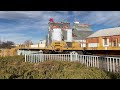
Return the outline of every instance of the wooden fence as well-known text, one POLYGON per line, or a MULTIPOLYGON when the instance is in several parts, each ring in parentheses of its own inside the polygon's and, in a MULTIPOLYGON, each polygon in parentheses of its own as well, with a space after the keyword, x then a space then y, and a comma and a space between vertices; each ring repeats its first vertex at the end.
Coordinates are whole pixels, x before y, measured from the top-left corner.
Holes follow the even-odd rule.
POLYGON ((115 72, 120 72, 120 58, 114 57, 109 57, 97 56, 87 55, 71 54, 31 54, 29 55, 25 55, 25 62, 32 62, 36 63, 50 60, 57 60, 64 61, 75 62, 79 62, 86 65, 88 67, 95 67, 106 70, 106 71, 115 72))

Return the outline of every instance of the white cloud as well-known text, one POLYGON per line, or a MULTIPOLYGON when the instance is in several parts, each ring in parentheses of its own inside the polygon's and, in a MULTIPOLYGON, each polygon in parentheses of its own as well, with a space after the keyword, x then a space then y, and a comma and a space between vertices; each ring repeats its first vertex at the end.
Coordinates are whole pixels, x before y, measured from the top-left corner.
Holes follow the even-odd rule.
POLYGON ((93 25, 96 24, 103 24, 109 26, 113 26, 118 24, 115 23, 118 23, 120 19, 120 11, 92 11, 94 12, 90 12, 90 14, 89 14, 85 17, 82 18, 86 21, 84 22, 87 22, 93 25))
POLYGON ((8 33, 7 35, 5 34, 0 34, 2 36, 0 37, 2 41, 12 41, 18 44, 25 42, 23 41, 33 38, 30 36, 26 36, 25 34, 13 33, 8 33))
MULTIPOLYGON (((53 18, 58 22, 63 20, 67 18, 68 19, 73 22, 70 23, 73 23, 75 19, 75 17, 78 21, 86 23, 93 25, 100 25, 102 24, 106 26, 116 26, 120 25, 120 11, 72 11, 74 12, 70 11, 0 11, 0 19, 8 20, 18 21, 15 23, 10 23, 0 24, 0 36, 2 36, 2 35, 8 39, 13 41, 13 40, 17 43, 23 42, 23 40, 31 38, 35 41, 36 41, 40 39, 46 37, 41 37, 41 35, 39 37, 37 40, 36 36, 32 37, 31 35, 34 35, 42 34, 46 35, 45 34, 48 29, 48 22, 49 18, 53 18), (31 33, 29 36, 28 33, 31 33), (6 33, 9 32, 8 34, 6 33), (31 30, 32 29, 34 30, 31 30), (7 34, 4 34, 5 33, 7 34), (21 34, 22 33, 24 34, 21 34)), ((0 21, 1 23, 3 22, 1 21, 0 21)))

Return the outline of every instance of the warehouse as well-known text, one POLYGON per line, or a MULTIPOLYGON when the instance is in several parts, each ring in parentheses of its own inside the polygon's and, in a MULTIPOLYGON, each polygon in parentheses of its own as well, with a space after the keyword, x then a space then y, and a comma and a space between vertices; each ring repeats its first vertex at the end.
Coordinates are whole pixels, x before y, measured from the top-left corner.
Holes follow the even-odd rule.
POLYGON ((73 40, 79 42, 81 47, 86 47, 86 37, 87 37, 93 33, 93 31, 90 26, 90 25, 77 22, 74 22, 74 25, 72 31, 73 29, 73 40))
POLYGON ((86 40, 87 46, 89 49, 105 50, 118 50, 116 49, 120 48, 120 27, 116 27, 114 28, 102 29, 98 31, 97 31, 89 36, 88 36, 86 40))

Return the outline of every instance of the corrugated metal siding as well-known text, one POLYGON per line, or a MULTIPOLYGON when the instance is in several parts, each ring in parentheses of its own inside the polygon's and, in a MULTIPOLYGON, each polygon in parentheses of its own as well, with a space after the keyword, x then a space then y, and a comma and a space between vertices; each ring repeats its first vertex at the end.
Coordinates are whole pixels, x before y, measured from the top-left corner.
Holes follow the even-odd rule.
POLYGON ((120 27, 118 27, 114 28, 102 29, 98 31, 97 31, 91 35, 86 38, 94 37, 105 36, 120 35, 120 27))
POLYGON ((91 27, 87 27, 79 26, 78 24, 74 24, 73 29, 73 34, 78 37, 73 37, 73 40, 83 40, 87 38, 85 37, 87 37, 92 34, 93 34, 93 29, 92 31, 91 27))
POLYGON ((74 40, 79 40, 86 39, 86 37, 87 37, 93 33, 92 31, 81 31, 73 30, 73 33, 78 37, 73 37, 74 40))
POLYGON ((49 46, 52 42, 52 38, 51 40, 52 34, 52 33, 53 32, 49 31, 49 46))
POLYGON ((92 31, 92 29, 87 27, 81 27, 79 28, 75 28, 79 31, 92 31))
POLYGON ((64 38, 64 40, 67 40, 67 31, 63 30, 62 29, 62 34, 64 38))
POLYGON ((73 29, 75 29, 79 31, 92 31, 91 27, 89 26, 83 26, 83 24, 74 24, 73 29))

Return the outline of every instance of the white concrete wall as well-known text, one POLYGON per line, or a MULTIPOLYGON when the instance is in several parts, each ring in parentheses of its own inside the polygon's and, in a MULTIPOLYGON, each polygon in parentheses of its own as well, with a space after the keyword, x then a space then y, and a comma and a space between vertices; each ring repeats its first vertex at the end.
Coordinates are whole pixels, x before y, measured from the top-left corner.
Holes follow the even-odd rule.
POLYGON ((72 29, 66 29, 67 31, 67 40, 68 42, 72 42, 72 29))
POLYGON ((39 44, 39 47, 44 48, 45 46, 45 44, 39 44))
POLYGON ((30 45, 31 48, 40 48, 38 47, 44 48, 46 44, 46 40, 43 40, 38 43, 39 44, 30 45))
POLYGON ((42 48, 46 47, 45 46, 45 44, 38 44, 40 45, 37 44, 35 45, 31 45, 32 48, 38 48, 38 46, 42 48))
POLYGON ((88 43, 88 47, 98 47, 98 43, 88 43))
POLYGON ((41 41, 39 43, 39 47, 44 48, 46 44, 46 40, 41 41))
POLYGON ((38 48, 38 44, 34 44, 36 45, 29 45, 33 48, 38 48))

